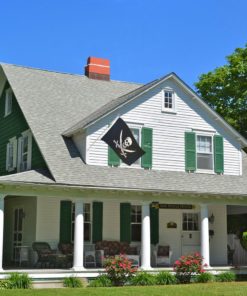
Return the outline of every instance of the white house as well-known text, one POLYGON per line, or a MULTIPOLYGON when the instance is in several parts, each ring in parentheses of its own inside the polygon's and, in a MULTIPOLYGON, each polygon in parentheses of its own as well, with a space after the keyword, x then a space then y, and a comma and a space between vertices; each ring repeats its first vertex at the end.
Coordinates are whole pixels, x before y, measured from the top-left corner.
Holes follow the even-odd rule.
MULTIPOLYGON (((14 270, 18 264, 28 269, 30 274, 37 269, 37 259, 32 246, 34 242, 46 242, 55 250, 59 243, 73 246, 72 265, 60 265, 64 272, 76 271, 87 276, 95 276, 99 271, 97 264, 90 268, 85 261, 85 249, 94 252, 94 246, 101 241, 110 242, 114 246, 114 242, 125 242, 138 253, 129 253, 137 258, 139 267, 146 270, 157 267, 157 257, 152 261, 159 247, 168 247, 170 257, 166 263, 170 265, 182 255, 197 251, 201 252, 205 263, 210 267, 227 266, 229 257, 227 230, 227 213, 247 213, 247 161, 243 148, 247 147, 247 141, 215 112, 187 85, 174 72, 144 85, 110 80, 110 67, 108 59, 89 58, 84 75, 67 74, 5 64, 1 64, 0 73, 0 266, 2 277, 8 270, 14 270), (146 152, 144 156, 131 166, 125 165, 101 138, 118 117, 124 119, 139 144, 146 152)), ((64 260, 63 256, 56 256, 55 260, 64 260)), ((50 264, 38 267, 46 268, 50 264)))

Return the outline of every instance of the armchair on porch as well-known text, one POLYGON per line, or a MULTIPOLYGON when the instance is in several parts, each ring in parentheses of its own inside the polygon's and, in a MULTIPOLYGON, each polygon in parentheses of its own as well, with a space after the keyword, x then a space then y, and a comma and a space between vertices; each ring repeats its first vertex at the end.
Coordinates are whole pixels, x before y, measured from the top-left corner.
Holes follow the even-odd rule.
POLYGON ((74 247, 72 243, 61 243, 61 241, 58 245, 58 248, 61 253, 62 254, 66 256, 66 259, 67 267, 72 267, 73 259, 73 255, 74 247))
POLYGON ((96 260, 95 245, 93 244, 85 244, 84 247, 84 261, 85 267, 96 267, 96 260))
POLYGON ((35 251, 37 253, 38 259, 36 265, 42 267, 50 267, 51 265, 55 266, 56 262, 56 258, 57 252, 56 250, 52 250, 50 246, 47 242, 33 242, 32 247, 34 252, 35 251))
POLYGON ((172 249, 171 251, 170 246, 167 245, 163 246, 159 245, 157 248, 152 251, 152 264, 154 267, 169 266, 171 265, 172 249))

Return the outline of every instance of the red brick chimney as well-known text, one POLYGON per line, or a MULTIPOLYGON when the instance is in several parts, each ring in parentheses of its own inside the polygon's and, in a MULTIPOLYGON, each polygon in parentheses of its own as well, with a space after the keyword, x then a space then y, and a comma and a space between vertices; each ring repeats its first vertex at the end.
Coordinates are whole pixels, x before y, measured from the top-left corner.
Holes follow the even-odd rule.
POLYGON ((108 81, 110 80, 110 61, 107 59, 98 58, 94 57, 88 57, 87 61, 87 65, 85 67, 85 75, 89 78, 108 81))

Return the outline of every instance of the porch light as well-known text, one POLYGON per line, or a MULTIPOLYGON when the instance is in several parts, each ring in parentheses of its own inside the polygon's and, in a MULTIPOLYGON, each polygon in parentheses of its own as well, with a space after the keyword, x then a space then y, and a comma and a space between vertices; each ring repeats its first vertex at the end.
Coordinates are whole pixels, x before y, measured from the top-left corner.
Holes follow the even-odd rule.
POLYGON ((210 223, 213 224, 215 219, 215 218, 213 214, 214 213, 212 213, 208 220, 209 220, 210 223))

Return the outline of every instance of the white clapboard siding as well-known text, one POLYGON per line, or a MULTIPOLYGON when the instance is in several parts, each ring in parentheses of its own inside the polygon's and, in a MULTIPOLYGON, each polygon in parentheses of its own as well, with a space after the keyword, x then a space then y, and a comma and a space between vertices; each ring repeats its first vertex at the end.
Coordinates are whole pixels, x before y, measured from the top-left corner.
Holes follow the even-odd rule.
MULTIPOLYGON (((184 132, 193 130, 193 129, 211 132, 221 134, 224 138, 224 158, 225 174, 232 175, 241 175, 240 156, 240 146, 217 122, 214 118, 210 118, 207 112, 204 111, 193 98, 182 89, 173 79, 169 79, 157 88, 148 92, 137 99, 127 104, 111 114, 103 118, 92 126, 88 128, 86 146, 86 163, 92 165, 98 165, 107 166, 107 146, 104 142, 100 140, 111 122, 120 115, 130 126, 133 123, 148 127, 153 128, 153 169, 158 170, 185 171, 184 132), (175 91, 177 112, 176 114, 163 112, 161 111, 162 99, 162 91, 164 87, 170 87, 175 91)), ((79 148, 80 152, 85 154, 85 150, 79 148)), ((81 142, 86 140, 81 135, 81 142)))

